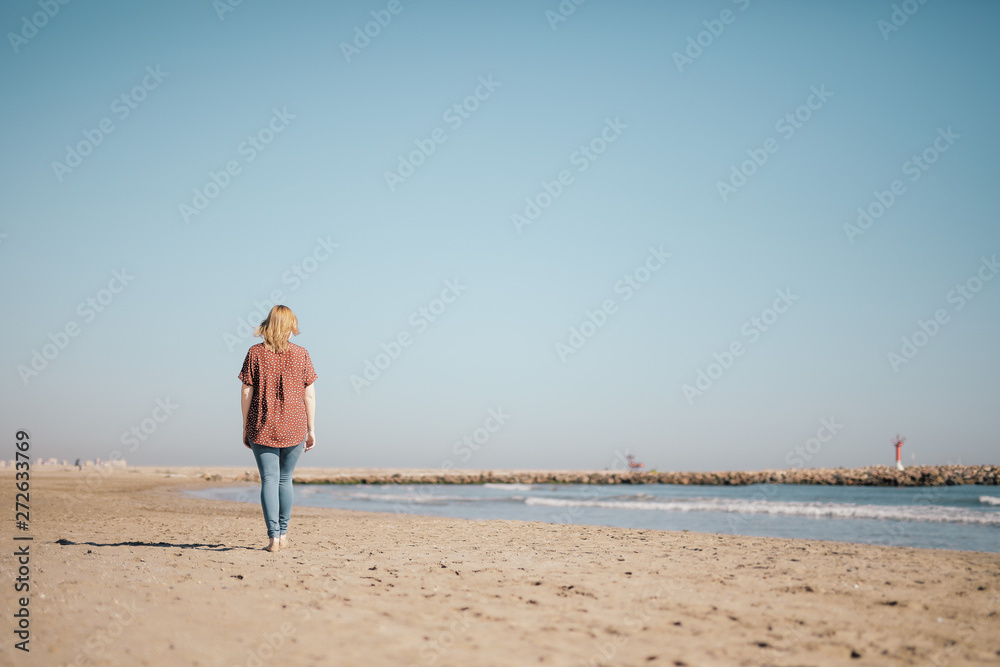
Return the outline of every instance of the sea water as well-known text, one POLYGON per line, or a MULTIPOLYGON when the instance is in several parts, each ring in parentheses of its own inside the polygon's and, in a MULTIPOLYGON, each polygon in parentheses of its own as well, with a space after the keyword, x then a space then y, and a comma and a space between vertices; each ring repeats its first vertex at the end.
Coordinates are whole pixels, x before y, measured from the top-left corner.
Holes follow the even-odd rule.
MULTIPOLYGON (((860 487, 797 485, 755 485, 745 486, 502 484, 458 485, 308 485, 295 485, 295 504, 341 509, 428 515, 479 520, 502 519, 679 531, 683 530, 753 536, 806 538, 886 545, 1000 552, 1000 488, 979 486, 921 487, 860 487)), ((259 502, 259 485, 200 490, 191 494, 205 498, 259 502)))

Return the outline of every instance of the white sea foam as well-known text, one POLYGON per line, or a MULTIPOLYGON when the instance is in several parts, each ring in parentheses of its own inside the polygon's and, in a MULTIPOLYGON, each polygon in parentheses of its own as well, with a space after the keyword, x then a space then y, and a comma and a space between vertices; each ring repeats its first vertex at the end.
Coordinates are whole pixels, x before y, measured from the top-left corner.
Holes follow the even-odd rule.
POLYGON ((1000 497, 988 496, 979 496, 979 502, 983 504, 994 506, 1000 505, 1000 497))
POLYGON ((384 493, 354 492, 345 494, 341 496, 354 500, 363 500, 387 502, 401 502, 417 504, 443 504, 453 501, 468 501, 477 499, 454 495, 440 495, 414 491, 410 493, 384 493))
POLYGON ((514 483, 484 483, 483 488, 519 491, 530 491, 534 488, 531 485, 514 483))
POLYGON ((737 513, 743 515, 764 514, 828 518, 922 521, 929 522, 965 523, 1000 526, 1000 513, 971 510, 953 507, 918 505, 861 505, 846 503, 837 503, 748 500, 721 498, 694 498, 657 501, 605 500, 581 500, 550 498, 526 498, 525 504, 558 507, 595 507, 611 509, 684 512, 703 511, 737 513))

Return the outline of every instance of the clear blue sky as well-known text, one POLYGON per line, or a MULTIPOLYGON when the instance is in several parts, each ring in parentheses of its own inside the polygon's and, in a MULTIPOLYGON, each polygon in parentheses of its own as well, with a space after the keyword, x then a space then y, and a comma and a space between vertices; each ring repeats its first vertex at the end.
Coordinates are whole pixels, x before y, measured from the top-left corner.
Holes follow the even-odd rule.
POLYGON ((110 458, 117 449, 131 464, 253 464, 241 441, 237 375, 249 344, 238 325, 275 291, 296 312, 318 375, 318 446, 301 465, 606 469, 627 449, 658 470, 849 466, 892 462, 895 433, 906 435, 905 463, 997 462, 1000 427, 1000 284, 988 262, 998 254, 998 5, 988 2, 913 3, 894 19, 892 2, 587 2, 557 22, 558 2, 244 2, 222 13, 221 3, 71 2, 45 17, 44 3, 15 0, 0 8, 2 105, 0 271, 5 313, 0 429, 30 429, 35 456, 110 458), (376 356, 401 334, 410 342, 394 359, 376 356), (361 383, 367 360, 386 366, 369 386, 361 383), (858 207, 882 214, 857 228, 858 207), (144 440, 121 438, 145 421, 144 440))

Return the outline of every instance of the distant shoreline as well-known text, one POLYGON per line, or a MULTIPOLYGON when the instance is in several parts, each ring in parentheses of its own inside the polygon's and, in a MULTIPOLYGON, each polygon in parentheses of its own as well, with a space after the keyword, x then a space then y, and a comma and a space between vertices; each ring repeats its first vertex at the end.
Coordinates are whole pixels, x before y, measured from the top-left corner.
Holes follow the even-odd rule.
MULTIPOLYGON (((845 486, 927 487, 958 485, 1000 486, 1000 465, 945 465, 941 466, 913 466, 900 471, 888 466, 747 471, 698 472, 563 471, 515 470, 464 470, 401 469, 299 468, 293 482, 301 484, 451 484, 666 484, 720 486, 742 486, 754 484, 795 484, 845 486)), ((259 482, 255 468, 217 467, 184 468, 157 466, 141 466, 141 470, 201 478, 207 481, 259 482)))

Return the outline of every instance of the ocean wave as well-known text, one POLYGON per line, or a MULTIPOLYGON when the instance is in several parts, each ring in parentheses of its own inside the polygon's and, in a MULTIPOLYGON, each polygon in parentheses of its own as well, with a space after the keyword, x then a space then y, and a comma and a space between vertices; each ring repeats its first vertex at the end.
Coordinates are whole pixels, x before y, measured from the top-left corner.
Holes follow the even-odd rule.
POLYGON ((688 512, 697 511, 736 513, 743 515, 777 515, 829 518, 918 521, 929 522, 965 523, 1000 526, 1000 513, 939 506, 915 505, 908 506, 860 505, 845 503, 833 503, 727 499, 723 498, 696 498, 659 501, 599 500, 580 500, 549 498, 527 498, 524 504, 557 507, 592 507, 627 510, 688 512))
POLYGON ((986 496, 980 496, 979 501, 980 503, 992 506, 996 506, 1000 505, 1000 497, 986 496))
POLYGON ((519 491, 531 491, 533 487, 527 484, 509 483, 484 483, 483 488, 519 491))
POLYGON ((421 493, 415 491, 411 493, 376 493, 354 492, 339 494, 341 498, 380 502, 403 502, 409 504, 446 504, 450 502, 482 500, 481 499, 454 495, 440 495, 421 493))

